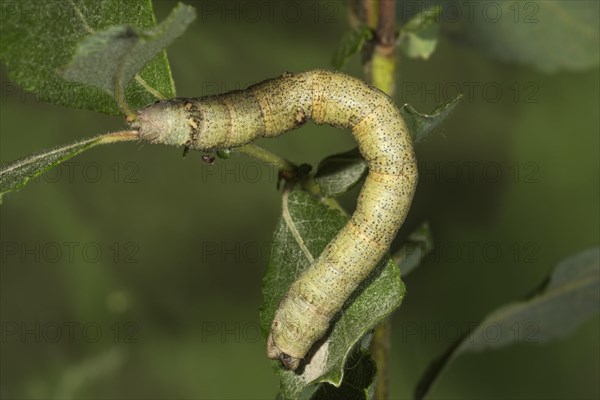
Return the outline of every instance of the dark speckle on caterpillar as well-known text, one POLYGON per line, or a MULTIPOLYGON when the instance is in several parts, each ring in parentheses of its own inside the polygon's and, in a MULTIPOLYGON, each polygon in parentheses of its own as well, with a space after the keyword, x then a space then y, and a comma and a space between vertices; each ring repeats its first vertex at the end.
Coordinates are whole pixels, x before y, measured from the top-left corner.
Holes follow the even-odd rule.
POLYGON ((350 128, 357 142, 361 153, 368 163, 369 173, 360 194, 355 211, 348 223, 338 233, 316 260, 291 286, 276 312, 267 341, 268 358, 279 359, 288 369, 296 369, 314 343, 326 333, 330 321, 361 282, 369 274, 386 252, 406 216, 411 203, 417 182, 417 169, 410 136, 398 108, 386 94, 360 80, 341 73, 322 70, 315 70, 296 74, 290 73, 253 85, 246 89, 208 97, 162 101, 141 110, 132 125, 147 142, 181 146, 206 151, 232 148, 246 144, 260 137, 274 137, 300 126, 309 118, 318 124, 328 124, 341 128, 350 128))

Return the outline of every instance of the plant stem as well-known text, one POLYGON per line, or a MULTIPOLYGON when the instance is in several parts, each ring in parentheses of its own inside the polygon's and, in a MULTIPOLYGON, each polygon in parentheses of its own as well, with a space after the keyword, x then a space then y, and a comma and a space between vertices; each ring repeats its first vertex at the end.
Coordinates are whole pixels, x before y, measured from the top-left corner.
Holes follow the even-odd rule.
POLYGON ((363 0, 364 24, 375 32, 374 42, 364 48, 363 60, 366 80, 386 93, 393 97, 396 85, 395 80, 397 59, 395 53, 396 41, 395 22, 396 0, 363 0))
POLYGON ((373 55, 371 67, 371 83, 389 95, 393 97, 395 92, 396 61, 395 46, 396 37, 395 26, 395 20, 396 0, 380 0, 379 16, 376 36, 377 40, 373 55))
POLYGON ((289 174, 289 176, 295 176, 298 168, 296 165, 286 159, 255 144, 247 144, 238 148, 234 149, 234 151, 247 155, 264 162, 269 165, 276 166, 284 175, 289 174))
POLYGON ((379 4, 379 0, 362 0, 363 6, 363 16, 364 20, 363 22, 366 26, 372 30, 375 30, 377 26, 379 13, 378 14, 379 4))
POLYGON ((377 36, 379 40, 379 44, 388 48, 393 48, 395 45, 395 24, 396 2, 395 0, 379 0, 379 14, 377 30, 377 36))
MULTIPOLYGON (((254 158, 264 162, 269 165, 273 165, 279 168, 284 178, 290 181, 297 177, 299 167, 286 159, 255 144, 248 144, 235 149, 236 152, 248 155, 254 158)), ((333 208, 339 210, 344 216, 348 215, 341 205, 333 198, 323 197, 319 186, 315 181, 313 177, 309 175, 301 180, 300 185, 306 192, 317 198, 323 203, 333 208)))
POLYGON ((391 347, 391 324, 388 317, 375 328, 372 341, 370 347, 371 354, 376 363, 378 372, 375 384, 374 400, 387 400, 389 397, 390 356, 389 358, 391 347))
POLYGON ((126 141, 133 141, 139 139, 139 132, 135 130, 129 130, 127 131, 122 131, 109 133, 102 136, 100 143, 105 144, 126 141))
MULTIPOLYGON (((364 24, 376 32, 374 46, 366 49, 367 53, 364 58, 364 68, 367 81, 387 94, 393 97, 395 90, 396 59, 395 50, 396 33, 395 28, 395 20, 396 0, 363 0, 364 24)), ((391 324, 388 317, 375 328, 370 348, 371 353, 376 363, 378 372, 375 387, 374 400, 387 400, 389 396, 390 356, 391 342, 391 324)))

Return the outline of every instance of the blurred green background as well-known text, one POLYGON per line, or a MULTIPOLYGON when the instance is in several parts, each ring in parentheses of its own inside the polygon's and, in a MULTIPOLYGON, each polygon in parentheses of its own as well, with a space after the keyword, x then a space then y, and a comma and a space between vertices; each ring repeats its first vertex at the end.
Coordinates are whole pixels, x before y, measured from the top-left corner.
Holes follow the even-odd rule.
MULTIPOLYGON (((138 144, 119 144, 92 149, 5 198, 0 209, 2 244, 1 293, 0 394, 5 398, 118 398, 271 399, 277 394, 278 383, 267 360, 258 322, 262 276, 266 269, 271 235, 281 212, 275 171, 241 155, 204 165, 198 152, 182 158, 180 149, 138 144)), ((430 61, 401 59, 396 100, 426 113, 468 85, 475 88, 435 133, 417 149, 422 176, 408 222, 397 242, 424 220, 431 223, 436 249, 406 281, 407 298, 393 317, 391 397, 409 398, 418 379, 429 363, 459 335, 496 307, 522 297, 540 282, 560 259, 599 243, 599 69, 544 75, 529 67, 499 63, 466 46, 442 38, 430 61), (483 90, 486 85, 503 90, 499 96, 483 90)), ((216 2, 193 3, 200 13, 190 30, 167 50, 179 96, 197 96, 237 89, 284 72, 326 67, 348 25, 343 2, 295 2, 270 6, 263 2, 228 2, 228 13, 216 2)), ((599 325, 597 317, 568 338, 548 345, 519 344, 506 349, 458 358, 433 391, 432 398, 599 398, 599 325)), ((2 69, 0 160, 4 162, 59 144, 122 128, 123 119, 45 104, 14 86, 2 69)), ((350 133, 309 124, 298 131, 257 143, 297 162, 316 163, 327 155, 354 147, 350 133)), ((158 19, 164 18, 176 2, 162 0, 155 5, 158 19)), ((364 76, 357 56, 345 69, 353 75, 364 76)), ((358 188, 341 201, 351 211, 358 188)))

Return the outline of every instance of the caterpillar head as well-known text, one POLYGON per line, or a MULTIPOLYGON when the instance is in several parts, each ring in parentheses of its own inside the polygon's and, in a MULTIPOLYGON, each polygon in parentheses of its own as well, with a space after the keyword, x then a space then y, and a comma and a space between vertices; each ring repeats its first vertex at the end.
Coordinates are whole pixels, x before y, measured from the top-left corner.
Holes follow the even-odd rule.
POLYGON ((271 332, 268 337, 267 342, 267 354, 270 359, 279 360, 284 366, 286 368, 290 370, 296 370, 299 366, 302 359, 300 358, 294 357, 288 354, 279 349, 275 343, 273 336, 273 332, 271 332))
POLYGON ((185 145, 189 138, 190 127, 185 106, 182 106, 182 99, 161 101, 146 107, 138 111, 136 120, 130 122, 131 128, 137 130, 141 139, 148 142, 153 143, 179 146, 185 145))

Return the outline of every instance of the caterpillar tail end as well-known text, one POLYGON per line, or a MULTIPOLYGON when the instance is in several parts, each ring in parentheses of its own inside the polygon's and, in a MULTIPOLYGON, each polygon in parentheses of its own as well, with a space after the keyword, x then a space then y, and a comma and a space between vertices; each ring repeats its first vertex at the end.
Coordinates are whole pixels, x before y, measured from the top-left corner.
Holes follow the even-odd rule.
POLYGON ((296 370, 299 366, 302 359, 301 358, 297 358, 285 353, 276 346, 272 330, 269 334, 267 341, 267 355, 269 359, 279 360, 286 369, 291 370, 296 370))

